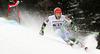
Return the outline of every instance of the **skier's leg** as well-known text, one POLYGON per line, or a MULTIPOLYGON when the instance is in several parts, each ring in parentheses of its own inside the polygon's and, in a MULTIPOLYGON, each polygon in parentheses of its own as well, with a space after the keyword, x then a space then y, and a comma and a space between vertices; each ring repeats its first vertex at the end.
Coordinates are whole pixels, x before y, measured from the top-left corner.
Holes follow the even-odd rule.
POLYGON ((89 49, 84 45, 82 44, 84 43, 82 43, 78 40, 72 37, 68 39, 72 40, 74 43, 74 44, 78 45, 80 47, 85 49, 85 50, 89 49))
POLYGON ((75 39, 77 38, 75 38, 64 28, 60 29, 62 30, 64 35, 67 37, 71 44, 72 42, 74 45, 75 41, 76 43, 80 42, 75 39))
POLYGON ((73 46, 73 45, 72 41, 69 40, 66 35, 64 35, 63 31, 64 33, 64 31, 60 29, 57 29, 55 32, 56 36, 58 36, 64 40, 67 44, 73 46))
POLYGON ((64 35, 66 35, 68 39, 68 40, 72 40, 70 42, 72 41, 75 45, 76 44, 81 47, 85 49, 86 50, 87 50, 87 46, 86 48, 81 42, 78 41, 80 40, 78 40, 71 35, 64 27, 63 29, 60 29, 63 31, 64 35))
POLYGON ((75 42, 75 44, 76 44, 80 47, 85 49, 86 50, 89 48, 84 45, 82 44, 84 43, 82 43, 78 41, 79 42, 75 42))
POLYGON ((55 32, 56 36, 60 37, 61 38, 66 42, 68 43, 69 41, 69 39, 64 35, 62 30, 61 29, 57 29, 55 32))
POLYGON ((85 50, 89 49, 84 45, 82 44, 84 43, 82 43, 78 40, 72 37, 70 38, 69 39, 74 42, 74 44, 78 45, 80 47, 85 49, 85 50))
POLYGON ((61 29, 64 35, 70 40, 74 42, 77 40, 64 28, 61 29))
POLYGON ((55 31, 59 33, 55 33, 60 37, 68 44, 72 46, 73 46, 73 42, 69 40, 69 38, 63 33, 65 33, 63 29, 59 29, 55 31))
POLYGON ((56 36, 61 37, 64 41, 66 39, 66 35, 65 37, 64 35, 60 29, 59 29, 55 30, 55 32, 56 36))

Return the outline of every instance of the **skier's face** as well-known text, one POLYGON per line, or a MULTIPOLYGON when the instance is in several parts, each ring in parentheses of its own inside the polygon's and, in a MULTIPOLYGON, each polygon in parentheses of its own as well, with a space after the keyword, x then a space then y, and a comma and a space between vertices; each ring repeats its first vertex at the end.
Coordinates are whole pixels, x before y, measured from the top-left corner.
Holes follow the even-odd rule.
POLYGON ((61 13, 55 13, 55 15, 57 18, 58 20, 61 16, 61 13))

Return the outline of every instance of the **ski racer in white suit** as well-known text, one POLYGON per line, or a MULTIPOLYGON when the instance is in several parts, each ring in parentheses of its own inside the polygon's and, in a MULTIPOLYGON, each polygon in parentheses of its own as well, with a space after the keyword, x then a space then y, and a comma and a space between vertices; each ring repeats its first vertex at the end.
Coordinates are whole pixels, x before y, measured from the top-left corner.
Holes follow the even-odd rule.
POLYGON ((67 23, 70 23, 75 29, 75 32, 77 28, 76 28, 77 27, 73 25, 75 24, 73 24, 71 19, 68 18, 63 15, 62 14, 62 10, 61 9, 57 7, 57 8, 54 9, 54 15, 50 16, 44 21, 41 29, 40 32, 41 35, 44 35, 44 28, 45 28, 47 23, 51 23, 52 26, 54 30, 56 35, 60 37, 66 42, 70 45, 73 46, 74 44, 69 41, 73 41, 74 43, 79 45, 80 46, 85 48, 86 49, 88 48, 82 45, 84 44, 82 44, 71 35, 66 29, 62 26, 64 21, 67 21, 67 23))

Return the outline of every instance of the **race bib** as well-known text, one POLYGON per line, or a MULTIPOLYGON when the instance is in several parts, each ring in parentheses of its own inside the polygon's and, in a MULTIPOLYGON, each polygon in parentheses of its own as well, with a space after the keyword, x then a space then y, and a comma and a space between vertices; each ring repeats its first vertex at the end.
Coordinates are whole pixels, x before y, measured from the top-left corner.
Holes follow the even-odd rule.
POLYGON ((58 29, 62 27, 62 22, 58 22, 60 23, 53 23, 53 25, 52 25, 54 29, 58 29))

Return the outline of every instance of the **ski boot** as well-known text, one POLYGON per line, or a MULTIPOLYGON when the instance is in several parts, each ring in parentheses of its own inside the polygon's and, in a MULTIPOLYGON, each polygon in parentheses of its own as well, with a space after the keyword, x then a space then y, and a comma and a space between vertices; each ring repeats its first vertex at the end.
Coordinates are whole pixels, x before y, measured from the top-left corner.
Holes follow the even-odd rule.
POLYGON ((74 44, 70 42, 72 41, 69 40, 64 41, 69 45, 73 47, 74 44))
POLYGON ((69 45, 73 47, 74 44, 73 43, 69 43, 71 44, 69 45))
POLYGON ((86 47, 83 45, 80 47, 84 48, 85 51, 87 51, 88 47, 86 47))
POLYGON ((88 47, 83 48, 85 49, 86 52, 88 48, 88 47))

